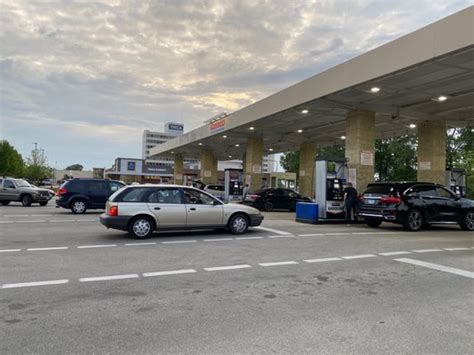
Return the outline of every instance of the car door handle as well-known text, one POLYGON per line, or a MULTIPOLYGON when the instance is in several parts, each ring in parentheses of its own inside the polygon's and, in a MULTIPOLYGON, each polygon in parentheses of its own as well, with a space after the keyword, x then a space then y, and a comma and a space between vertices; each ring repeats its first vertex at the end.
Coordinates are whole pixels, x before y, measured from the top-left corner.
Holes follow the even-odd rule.
POLYGON ((158 207, 154 207, 154 210, 160 210, 162 208, 158 207))
POLYGON ((190 208, 190 211, 195 211, 197 209, 195 208, 190 208))

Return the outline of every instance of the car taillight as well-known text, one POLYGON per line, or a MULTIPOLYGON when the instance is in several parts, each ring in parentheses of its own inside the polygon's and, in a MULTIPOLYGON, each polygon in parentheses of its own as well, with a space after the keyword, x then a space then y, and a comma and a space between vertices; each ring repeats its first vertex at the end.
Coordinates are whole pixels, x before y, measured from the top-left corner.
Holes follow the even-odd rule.
POLYGON ((388 204, 397 204, 401 203, 401 199, 397 197, 386 197, 381 199, 381 203, 388 204))
POLYGON ((258 198, 258 195, 252 194, 247 194, 245 199, 247 200, 254 201, 258 198))
POLYGON ((56 193, 56 196, 60 196, 65 194, 67 193, 67 189, 65 188, 59 188, 56 193))
POLYGON ((110 206, 110 207, 108 211, 108 215, 111 216, 118 216, 118 206, 110 206))

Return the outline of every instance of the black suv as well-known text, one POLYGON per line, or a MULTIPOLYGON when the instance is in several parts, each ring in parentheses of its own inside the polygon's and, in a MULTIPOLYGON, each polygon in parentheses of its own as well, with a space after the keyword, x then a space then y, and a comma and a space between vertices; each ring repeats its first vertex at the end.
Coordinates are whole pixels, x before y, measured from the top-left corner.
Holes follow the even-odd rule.
POLYGON ((63 183, 56 194, 57 198, 56 203, 57 206, 69 209, 76 214, 80 214, 85 213, 87 209, 104 209, 109 196, 123 187, 125 184, 119 181, 99 179, 72 179, 63 183))
POLYGON ((301 195, 292 190, 283 188, 268 188, 252 193, 248 193, 245 197, 243 203, 256 208, 260 210, 271 211, 275 209, 286 209, 291 211, 295 211, 297 202, 311 202, 310 198, 301 195))
POLYGON ((359 205, 359 216, 363 216, 368 226, 377 227, 384 221, 402 224, 407 231, 417 231, 428 225, 435 224, 459 224, 463 230, 474 231, 474 201, 459 197, 443 186, 438 184, 417 182, 396 182, 392 183, 373 183, 368 185, 367 189, 360 198, 359 205))

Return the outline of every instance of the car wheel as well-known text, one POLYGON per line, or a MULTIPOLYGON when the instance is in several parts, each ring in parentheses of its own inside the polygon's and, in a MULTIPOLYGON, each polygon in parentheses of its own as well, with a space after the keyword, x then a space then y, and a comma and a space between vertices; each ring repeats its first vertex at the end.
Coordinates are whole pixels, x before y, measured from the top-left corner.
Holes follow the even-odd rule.
POLYGON ((22 199, 21 202, 22 200, 22 205, 26 207, 31 206, 32 202, 32 197, 29 195, 23 195, 22 199))
POLYGON ((143 216, 139 216, 130 222, 128 230, 130 235, 136 239, 145 239, 150 237, 154 230, 154 224, 150 217, 143 216))
POLYGON ((237 214, 237 215, 232 216, 230 220, 228 225, 229 229, 232 234, 241 234, 245 233, 248 229, 249 225, 249 221, 247 217, 245 215, 241 214, 237 214))
POLYGON ((71 211, 75 214, 83 214, 86 212, 87 208, 87 204, 85 200, 81 199, 77 199, 73 201, 71 205, 71 211))
POLYGON ((423 227, 424 223, 424 219, 422 214, 420 210, 416 209, 413 209, 408 211, 404 224, 404 226, 405 230, 410 231, 418 231, 423 227))
POLYGON ((41 205, 39 206, 45 206, 49 203, 47 201, 46 202, 42 202, 38 203, 41 205))
POLYGON ((270 201, 266 201, 264 205, 264 210, 268 211, 272 211, 274 207, 273 203, 270 201))
POLYGON ((3 201, 0 203, 4 206, 7 206, 11 201, 3 201))
POLYGON ((382 222, 381 220, 373 219, 365 219, 366 224, 370 227, 371 227, 375 228, 380 226, 382 222))
POLYGON ((470 231, 474 231, 474 211, 468 211, 465 215, 463 219, 460 223, 460 225, 463 230, 470 231))

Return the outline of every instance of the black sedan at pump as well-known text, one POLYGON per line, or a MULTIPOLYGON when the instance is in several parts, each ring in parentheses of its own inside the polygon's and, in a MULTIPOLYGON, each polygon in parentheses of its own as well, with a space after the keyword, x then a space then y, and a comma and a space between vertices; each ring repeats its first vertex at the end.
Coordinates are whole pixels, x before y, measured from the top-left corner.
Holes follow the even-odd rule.
POLYGON ((275 209, 281 209, 293 211, 295 210, 297 202, 313 202, 310 198, 302 196, 292 190, 283 188, 268 188, 252 193, 246 195, 243 203, 256 208, 260 210, 271 211, 275 209))
POLYGON ((366 191, 360 198, 358 215, 364 218, 367 224, 372 227, 377 227, 384 221, 402 224, 407 231, 417 231, 427 226, 437 224, 459 224, 463 230, 474 231, 474 201, 469 199, 459 197, 443 186, 431 183, 411 182, 399 182, 397 183, 377 183, 369 184, 366 191))

